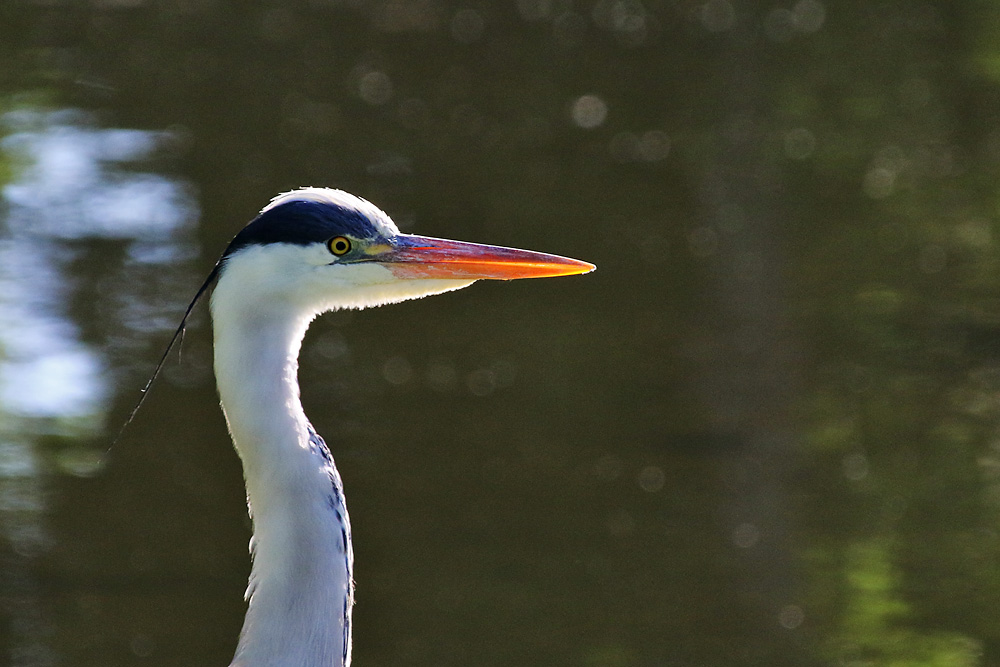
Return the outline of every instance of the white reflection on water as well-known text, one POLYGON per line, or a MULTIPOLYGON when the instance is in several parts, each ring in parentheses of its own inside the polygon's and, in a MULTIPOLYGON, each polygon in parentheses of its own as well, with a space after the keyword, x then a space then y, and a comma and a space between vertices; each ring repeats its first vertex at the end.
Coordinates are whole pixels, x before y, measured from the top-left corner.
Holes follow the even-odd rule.
POLYGON ((107 393, 102 381, 103 363, 79 341, 77 327, 65 317, 59 262, 51 256, 53 249, 35 239, 8 237, 0 247, 0 376, 0 413, 27 417, 84 417, 95 414, 103 403, 107 393))
POLYGON ((14 164, 25 165, 17 180, 2 187, 7 214, 0 227, 0 411, 28 417, 95 417, 109 394, 104 360, 80 341, 78 328, 66 315, 68 253, 60 241, 99 238, 143 240, 145 250, 132 254, 133 258, 169 257, 177 253, 162 248, 195 217, 195 208, 183 184, 162 175, 122 169, 153 156, 169 138, 168 133, 87 127, 87 116, 75 111, 43 112, 24 110, 5 114, 3 124, 13 132, 0 141, 0 148, 14 164))
MULTIPOLYGON (((171 135, 161 132, 95 128, 89 116, 77 111, 19 110, 0 116, 0 163, 13 165, 16 176, 0 190, 0 573, 10 593, 0 600, 0 616, 7 616, 8 640, 2 651, 12 664, 53 665, 60 661, 50 644, 54 633, 51 614, 29 567, 30 560, 48 548, 52 539, 46 524, 50 486, 48 475, 55 471, 83 474, 94 473, 99 456, 73 445, 72 437, 99 434, 111 392, 108 362, 102 351, 84 341, 80 325, 69 314, 74 301, 79 301, 81 277, 72 268, 85 263, 96 274, 121 281, 131 265, 166 261, 185 255, 187 231, 196 218, 196 208, 184 183, 140 168, 156 158, 171 135), (130 244, 122 266, 102 265, 94 249, 81 241, 110 238, 130 244), (41 446, 42 435, 55 439, 62 452, 41 446)), ((107 329, 129 332, 128 319, 141 319, 127 307, 114 313, 107 329)))

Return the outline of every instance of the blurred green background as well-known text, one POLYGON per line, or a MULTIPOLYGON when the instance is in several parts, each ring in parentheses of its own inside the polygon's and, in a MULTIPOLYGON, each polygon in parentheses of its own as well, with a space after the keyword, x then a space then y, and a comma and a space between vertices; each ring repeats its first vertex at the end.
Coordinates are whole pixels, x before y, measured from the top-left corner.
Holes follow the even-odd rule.
POLYGON ((229 444, 212 381, 210 324, 203 306, 138 417, 105 457, 188 301, 230 238, 276 193, 303 185, 340 187, 376 202, 406 231, 559 253, 595 262, 597 273, 571 279, 482 284, 457 293, 375 310, 329 314, 313 325, 303 350, 301 379, 306 410, 333 450, 344 478, 357 543, 356 665, 653 667, 691 665, 999 665, 1000 645, 1000 3, 979 1, 524 0, 251 0, 1 0, 0 28, 0 664, 21 666, 226 665, 242 622, 249 530, 239 463, 229 444))

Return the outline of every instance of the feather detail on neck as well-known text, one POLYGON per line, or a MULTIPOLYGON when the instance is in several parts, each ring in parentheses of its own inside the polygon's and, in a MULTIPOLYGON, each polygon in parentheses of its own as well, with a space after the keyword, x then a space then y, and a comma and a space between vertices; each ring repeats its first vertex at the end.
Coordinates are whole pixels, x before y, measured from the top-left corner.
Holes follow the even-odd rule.
POLYGON ((245 299, 228 298, 226 290, 240 286, 222 280, 211 303, 215 332, 215 363, 219 393, 237 452, 242 460, 254 530, 252 541, 253 564, 247 595, 250 603, 232 667, 348 667, 350 663, 353 554, 349 522, 340 478, 328 448, 309 423, 301 407, 296 377, 298 352, 311 316, 292 313, 286 304, 263 310, 245 299))

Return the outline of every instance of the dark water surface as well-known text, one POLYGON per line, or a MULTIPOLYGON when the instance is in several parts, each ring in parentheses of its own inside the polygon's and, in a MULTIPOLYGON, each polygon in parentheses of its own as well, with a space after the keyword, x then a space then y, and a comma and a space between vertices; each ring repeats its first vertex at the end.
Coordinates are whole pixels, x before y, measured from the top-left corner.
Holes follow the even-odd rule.
POLYGON ((410 232, 555 252, 595 262, 600 270, 583 277, 477 285, 460 292, 371 311, 329 314, 314 324, 304 346, 301 375, 306 410, 338 458, 355 526, 358 589, 355 644, 356 665, 648 667, 690 665, 996 665, 1000 652, 1000 6, 986 2, 589 0, 226 2, 222 0, 3 1, 0 11, 0 664, 17 666, 228 665, 242 619, 249 533, 240 468, 216 402, 207 313, 198 308, 184 344, 120 443, 103 459, 189 299, 231 236, 277 192, 304 185, 340 187, 374 201, 410 232))

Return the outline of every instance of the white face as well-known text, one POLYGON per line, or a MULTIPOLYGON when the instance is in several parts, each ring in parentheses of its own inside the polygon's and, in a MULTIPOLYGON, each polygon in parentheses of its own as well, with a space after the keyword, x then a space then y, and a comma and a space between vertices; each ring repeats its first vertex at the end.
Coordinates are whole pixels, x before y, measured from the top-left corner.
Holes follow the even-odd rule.
POLYGON ((275 243, 244 248, 229 256, 226 260, 213 295, 213 313, 220 302, 235 309, 239 303, 249 312, 277 309, 290 310, 310 318, 325 311, 347 308, 362 308, 409 300, 462 288, 473 283, 473 279, 402 279, 377 261, 342 261, 324 244, 299 245, 275 243))

